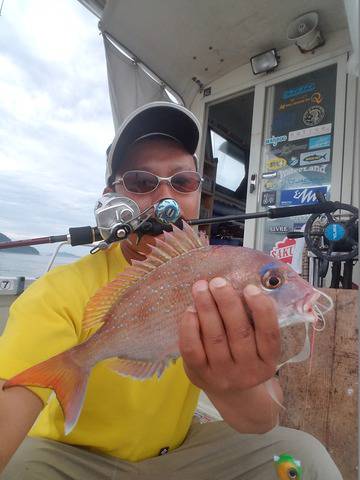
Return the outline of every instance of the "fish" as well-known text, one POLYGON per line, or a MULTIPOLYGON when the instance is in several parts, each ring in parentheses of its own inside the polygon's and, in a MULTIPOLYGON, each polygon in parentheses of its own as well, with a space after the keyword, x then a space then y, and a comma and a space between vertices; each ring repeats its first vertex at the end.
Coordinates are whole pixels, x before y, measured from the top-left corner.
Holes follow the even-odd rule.
POLYGON ((302 480, 302 472, 301 461, 294 459, 291 455, 287 454, 283 454, 279 456, 275 454, 274 459, 276 471, 278 476, 279 480, 287 480, 291 479, 296 480, 302 480))
POLYGON ((303 159, 304 162, 309 162, 322 160, 326 161, 327 157, 327 154, 322 155, 312 154, 313 155, 309 155, 304 158, 303 159))
POLYGON ((245 286, 250 283, 258 286, 266 293, 273 297, 278 306, 280 327, 300 322, 316 322, 319 311, 326 312, 330 307, 331 299, 315 289, 304 280, 288 265, 262 252, 243 247, 223 245, 210 245, 206 236, 197 233, 184 221, 181 229, 173 225, 173 230, 155 238, 151 251, 143 261, 136 260, 112 281, 98 290, 85 307, 83 329, 98 328, 94 334, 84 342, 28 369, 5 382, 3 388, 21 385, 46 387, 53 389, 64 413, 65 425, 65 434, 69 434, 77 423, 85 397, 88 380, 92 368, 99 362, 106 360, 108 367, 118 374, 144 380, 156 375, 159 379, 166 368, 179 358, 178 331, 182 316, 186 308, 193 305, 192 286, 199 279, 210 280, 215 277, 224 277, 241 296, 245 286))

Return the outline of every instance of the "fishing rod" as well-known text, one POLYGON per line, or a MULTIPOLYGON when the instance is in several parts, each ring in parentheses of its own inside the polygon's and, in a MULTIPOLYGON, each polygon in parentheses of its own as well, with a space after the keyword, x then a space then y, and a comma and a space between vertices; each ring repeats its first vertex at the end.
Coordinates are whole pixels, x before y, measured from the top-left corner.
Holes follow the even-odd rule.
MULTIPOLYGON (((100 243, 94 250, 106 248, 112 243, 126 238, 133 232, 137 233, 139 238, 146 234, 156 236, 165 231, 172 231, 172 223, 181 228, 180 208, 175 200, 167 198, 161 200, 141 213, 138 204, 127 197, 123 197, 113 193, 109 193, 102 196, 98 201, 95 208, 96 227, 86 226, 69 228, 69 234, 42 237, 13 241, 0 242, 0 250, 25 246, 65 242, 72 246, 93 244, 100 241, 100 243)), ((276 208, 270 208, 266 211, 214 217, 203 219, 195 219, 187 220, 188 225, 204 225, 262 218, 279 218, 312 214, 329 214, 339 209, 341 205, 339 202, 326 201, 319 204, 276 208)))

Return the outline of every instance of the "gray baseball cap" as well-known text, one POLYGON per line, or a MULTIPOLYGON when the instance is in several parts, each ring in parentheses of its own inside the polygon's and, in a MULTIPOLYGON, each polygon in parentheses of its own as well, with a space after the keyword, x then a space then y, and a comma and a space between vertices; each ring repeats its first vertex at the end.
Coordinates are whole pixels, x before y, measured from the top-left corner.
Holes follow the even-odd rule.
MULTIPOLYGON (((137 109, 125 119, 123 123, 119 128, 112 143, 107 152, 106 183, 109 187, 114 180, 115 175, 128 148, 137 141, 143 138, 155 135, 161 135, 172 138, 182 144, 191 155, 195 154, 198 145, 200 134, 200 125, 193 113, 184 107, 173 103, 163 101, 149 103, 137 109)), ((196 158, 197 167, 198 169, 198 163, 196 158)))

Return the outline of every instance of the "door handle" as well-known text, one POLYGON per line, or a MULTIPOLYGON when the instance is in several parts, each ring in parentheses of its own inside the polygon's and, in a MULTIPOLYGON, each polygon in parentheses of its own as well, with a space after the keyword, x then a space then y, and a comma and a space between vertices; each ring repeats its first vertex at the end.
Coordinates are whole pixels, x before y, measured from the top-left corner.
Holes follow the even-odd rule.
POLYGON ((250 180, 250 185, 249 192, 252 193, 254 192, 256 188, 256 184, 257 176, 256 174, 252 174, 250 180))

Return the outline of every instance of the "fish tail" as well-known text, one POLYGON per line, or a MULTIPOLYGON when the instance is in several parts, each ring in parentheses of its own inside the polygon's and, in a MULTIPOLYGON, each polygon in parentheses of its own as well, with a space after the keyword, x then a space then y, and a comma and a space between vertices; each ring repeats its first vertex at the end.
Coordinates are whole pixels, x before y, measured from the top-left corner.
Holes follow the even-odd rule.
POLYGON ((64 352, 34 366, 26 370, 6 381, 3 387, 4 389, 15 386, 35 386, 53 389, 59 402, 63 412, 65 421, 65 435, 68 435, 73 429, 78 421, 84 400, 90 369, 86 367, 82 367, 73 361, 73 353, 64 352))

